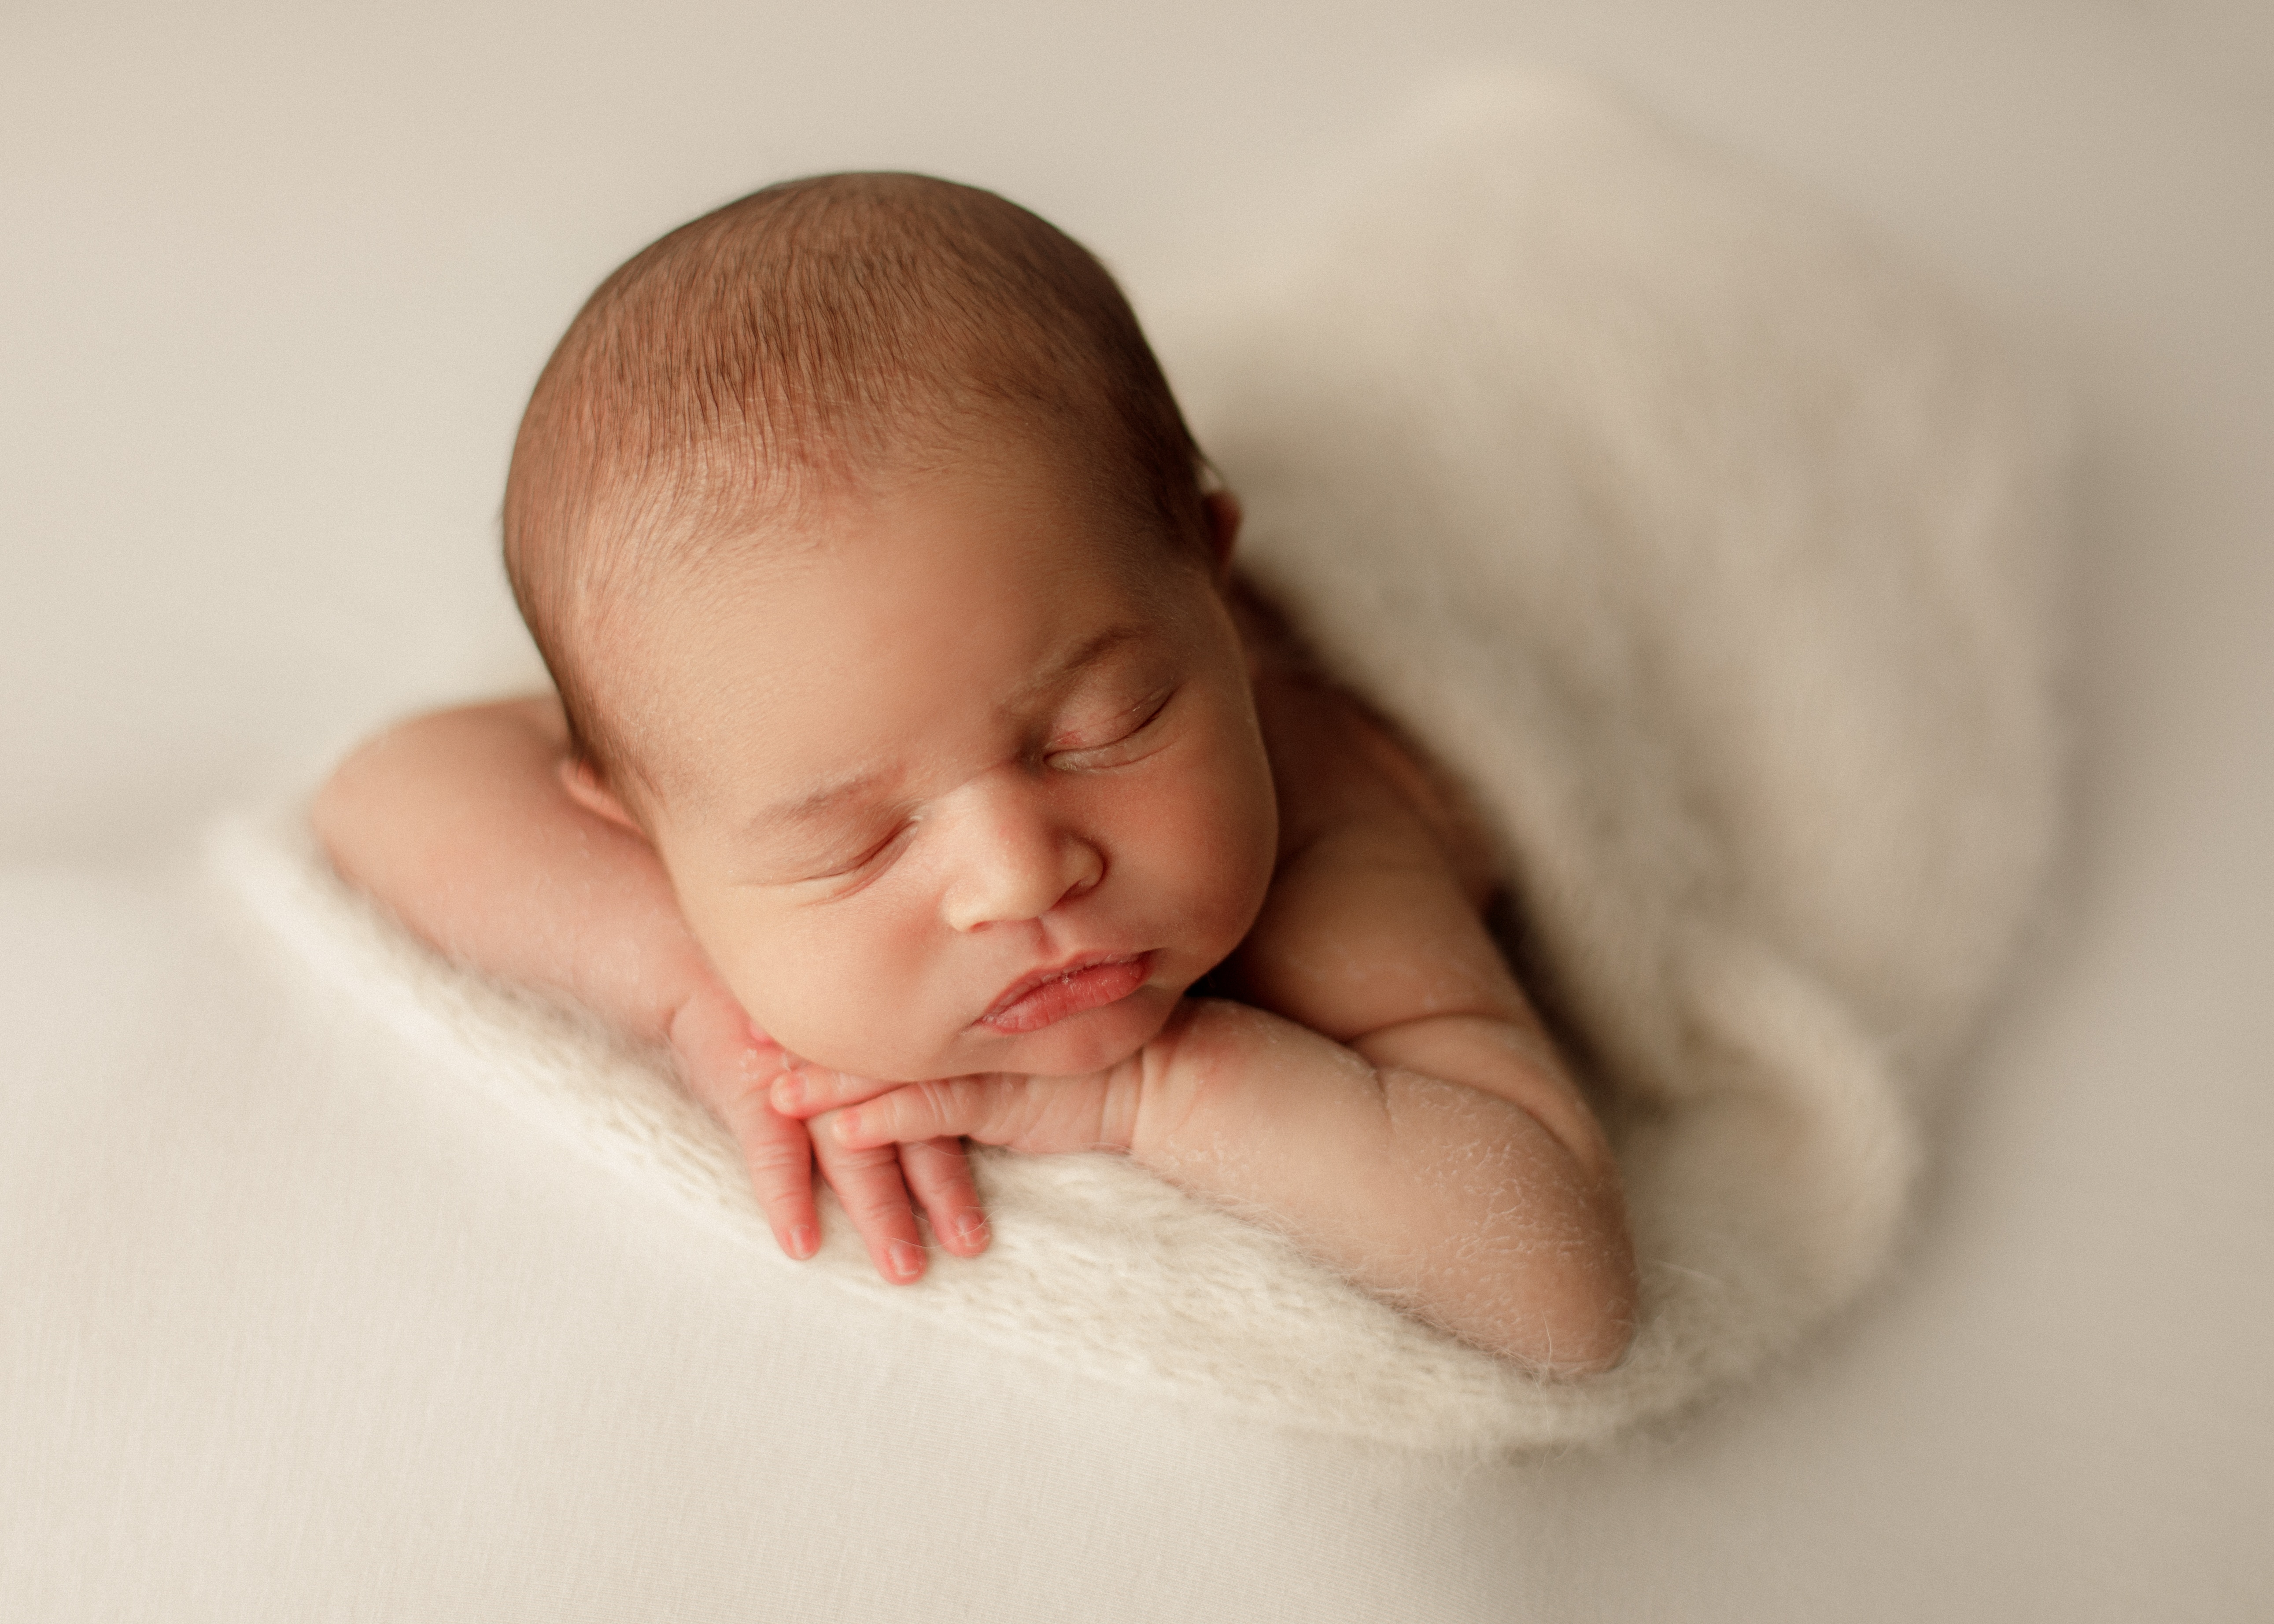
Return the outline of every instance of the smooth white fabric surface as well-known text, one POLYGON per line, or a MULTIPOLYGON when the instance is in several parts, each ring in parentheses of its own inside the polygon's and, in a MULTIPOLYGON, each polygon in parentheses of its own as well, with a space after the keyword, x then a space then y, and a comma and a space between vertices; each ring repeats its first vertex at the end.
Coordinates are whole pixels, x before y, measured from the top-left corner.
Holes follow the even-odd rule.
POLYGON ((1423 4, 1111 11, 651 7, 634 18, 461 8, 336 19, 276 6, 89 14, 21 7, 0 25, 0 163, 8 214, 0 434, 5 878, 0 881, 0 1612, 30 1620, 380 1618, 2251 1619, 2269 1591, 2270 1414, 2270 941, 2274 481, 2262 450, 2274 402, 2268 52, 2261 12, 2240 9, 1423 4), (419 1086, 419 1063, 346 1006, 302 1010, 177 874, 207 813, 395 709, 473 686, 508 620, 487 536, 517 400, 573 303, 628 245, 772 173, 895 162, 984 179, 1060 218, 1147 288, 1373 137, 1382 117, 1446 61, 1542 55, 1590 62, 1708 135, 1783 168, 1871 223, 2077 378, 2087 451, 2078 711, 2083 838, 2020 993, 1958 1071, 1903 1267, 1804 1356, 1675 1430, 1598 1455, 1469 1470, 1193 1415, 933 1338, 682 1232, 540 1146, 506 1156, 480 1101, 419 1086))

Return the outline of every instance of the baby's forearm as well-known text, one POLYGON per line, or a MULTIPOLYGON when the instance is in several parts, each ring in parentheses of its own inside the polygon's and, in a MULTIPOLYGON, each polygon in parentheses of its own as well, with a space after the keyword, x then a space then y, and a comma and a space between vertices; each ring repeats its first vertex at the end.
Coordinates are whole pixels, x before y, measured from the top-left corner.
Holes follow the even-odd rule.
MULTIPOLYGON (((812 1198, 816 1151, 802 1124, 772 1111, 765 1088, 783 1062, 779 1050, 757 1034, 693 937, 655 849, 630 831, 580 805, 561 780, 568 737, 557 703, 547 698, 478 706, 415 718, 363 746, 338 769, 312 807, 312 823, 341 874, 390 906, 409 928, 444 952, 503 980, 560 990, 632 1034, 670 1045, 689 1088, 737 1138, 769 1222, 785 1252, 798 1259, 814 1255, 821 1223, 812 1198)), ((911 1193, 949 1251, 973 1256, 988 1245, 987 1226, 960 1147, 951 1144, 871 1152, 828 1151, 818 1162, 885 1279, 906 1284, 924 1274, 924 1252, 911 1193)))
POLYGON ((1555 1372, 1580 1373, 1615 1365, 1630 1340, 1635 1315, 1634 1267, 1613 1163, 1591 1116, 1539 1058, 1536 1041, 1505 1024, 1464 1016, 1415 1021, 1344 1046, 1260 1010, 1204 1000, 1148 1049, 1128 1141, 1133 1156, 1164 1177, 1283 1230, 1363 1287, 1493 1351, 1555 1372))
POLYGON ((712 973, 684 923, 667 878, 651 847, 571 801, 558 777, 567 737, 555 701, 530 698, 416 718, 365 743, 343 764, 319 793, 311 816, 320 837, 342 875, 388 906, 410 929, 445 953, 506 981, 561 990, 640 1037, 666 1039, 674 1018, 712 973))

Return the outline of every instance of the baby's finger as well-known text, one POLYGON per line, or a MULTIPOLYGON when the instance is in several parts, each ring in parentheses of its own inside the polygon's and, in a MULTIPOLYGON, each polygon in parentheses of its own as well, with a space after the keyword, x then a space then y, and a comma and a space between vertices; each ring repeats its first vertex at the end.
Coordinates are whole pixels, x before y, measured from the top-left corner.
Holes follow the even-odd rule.
POLYGON ((836 1192, 880 1274, 890 1282, 908 1284, 921 1278, 925 1269, 925 1253, 902 1173, 898 1147, 891 1145, 855 1150, 815 1139, 815 1150, 823 1173, 836 1192))
POLYGON ((763 1092, 751 1092, 727 1101, 721 1114, 741 1148, 755 1191, 779 1245, 789 1256, 801 1260, 812 1257, 818 1246, 818 1222, 812 1187, 814 1147, 804 1124, 774 1113, 763 1092))
POLYGON ((741 1011, 725 997, 689 1001, 674 1022, 670 1036, 690 1091, 728 1127, 742 1153, 756 1192, 779 1245, 793 1259, 809 1259, 818 1247, 818 1222, 813 1198, 811 1139, 802 1123, 774 1112, 768 1095, 771 1081, 782 1064, 782 1052, 749 1023, 741 1011))
POLYGON ((990 1074, 907 1085, 810 1124, 817 1145, 827 1141, 850 1148, 899 1143, 903 1145, 945 1137, 968 1137, 995 1145, 1017 1140, 1031 1113, 1032 1094, 1020 1080, 990 1074))
POLYGON ((922 1208, 935 1235, 947 1250, 960 1256, 975 1256, 985 1249, 990 1238, 987 1219, 973 1178, 962 1140, 944 1137, 900 1146, 903 1175, 913 1196, 922 1208))
POLYGON ((786 1116, 807 1120, 824 1112, 870 1099, 904 1085, 884 1082, 794 1062, 773 1077, 771 1100, 775 1109, 786 1116))

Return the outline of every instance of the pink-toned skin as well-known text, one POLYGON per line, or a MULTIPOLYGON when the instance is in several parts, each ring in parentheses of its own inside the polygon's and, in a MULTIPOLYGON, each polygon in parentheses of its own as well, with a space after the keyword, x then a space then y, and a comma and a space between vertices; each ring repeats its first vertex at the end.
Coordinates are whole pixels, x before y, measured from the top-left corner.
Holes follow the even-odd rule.
POLYGON ((1264 902, 1277 847, 1276 801, 1239 636, 1204 567, 1166 564, 1159 540, 1103 525, 1050 462, 970 457, 937 474, 827 506, 787 542, 762 545, 732 574, 626 619, 609 654, 622 687, 643 695, 637 734, 660 782, 627 805, 586 777, 575 790, 597 814, 635 825, 656 847, 691 929, 727 988, 774 1040, 809 1063, 878 1079, 912 1080, 994 1071, 1065 1076, 1119 1061, 1159 1031, 1186 987, 1238 947, 1264 902), (1113 1003, 1023 1032, 986 1019, 1020 982, 1078 962, 1141 955, 1149 961, 1143 982, 1113 1003))
POLYGON ((888 1279, 922 1272, 917 1208, 950 1251, 980 1251, 987 1235, 960 1147, 963 1136, 1037 1154, 1108 1148, 1281 1228, 1360 1283, 1493 1350, 1555 1372, 1597 1370, 1619 1358, 1632 1328, 1633 1262, 1602 1133, 1478 921, 1475 901, 1395 745, 1344 700, 1255 659, 1222 585, 1238 509, 1216 500, 1216 573, 1101 514, 1071 470, 1028 447, 1000 446, 832 501, 697 585, 621 617, 605 655, 653 771, 649 788, 622 798, 568 759, 557 711, 534 701, 423 718, 350 758, 318 805, 318 823, 341 866, 438 944, 507 977, 564 988, 630 1026, 671 1041, 693 1088, 734 1129, 785 1248, 810 1252, 812 1166, 835 1187, 888 1279), (1233 951, 1246 1004, 1185 998, 1187 987, 1233 951))

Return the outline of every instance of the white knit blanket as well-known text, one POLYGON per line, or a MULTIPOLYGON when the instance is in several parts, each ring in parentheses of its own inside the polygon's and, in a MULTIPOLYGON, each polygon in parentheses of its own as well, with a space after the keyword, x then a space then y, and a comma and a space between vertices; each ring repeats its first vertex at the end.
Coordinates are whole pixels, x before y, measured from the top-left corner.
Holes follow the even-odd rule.
POLYGON ((659 1222, 692 1217, 747 1241, 753 1268, 803 1269, 917 1320, 909 1335, 960 1336, 1281 1424, 1435 1450, 1593 1441, 1755 1367, 1859 1290, 1895 1244, 1920 1152, 1914 1108, 1992 989, 2044 871, 2056 826, 2044 417, 1959 314, 1834 221, 1569 82, 1498 80, 1442 97, 1263 264, 1156 323, 1163 353, 1205 445, 1247 506, 1246 558, 1333 660, 1460 771, 1497 823, 1537 955, 1610 1103, 1644 1273, 1644 1326, 1621 1369, 1579 1383, 1544 1383, 1395 1313, 1257 1229, 1108 1156, 979 1157, 998 1241, 976 1261, 941 1257, 918 1288, 882 1285, 838 1214, 821 1257, 801 1267, 777 1255, 727 1137, 678 1088, 667 1064, 584 1019, 440 961, 330 875, 297 811, 230 824, 215 847, 230 878, 303 964, 377 1009, 461 1087, 471 1082, 604 1168, 653 1191, 659 1222))

